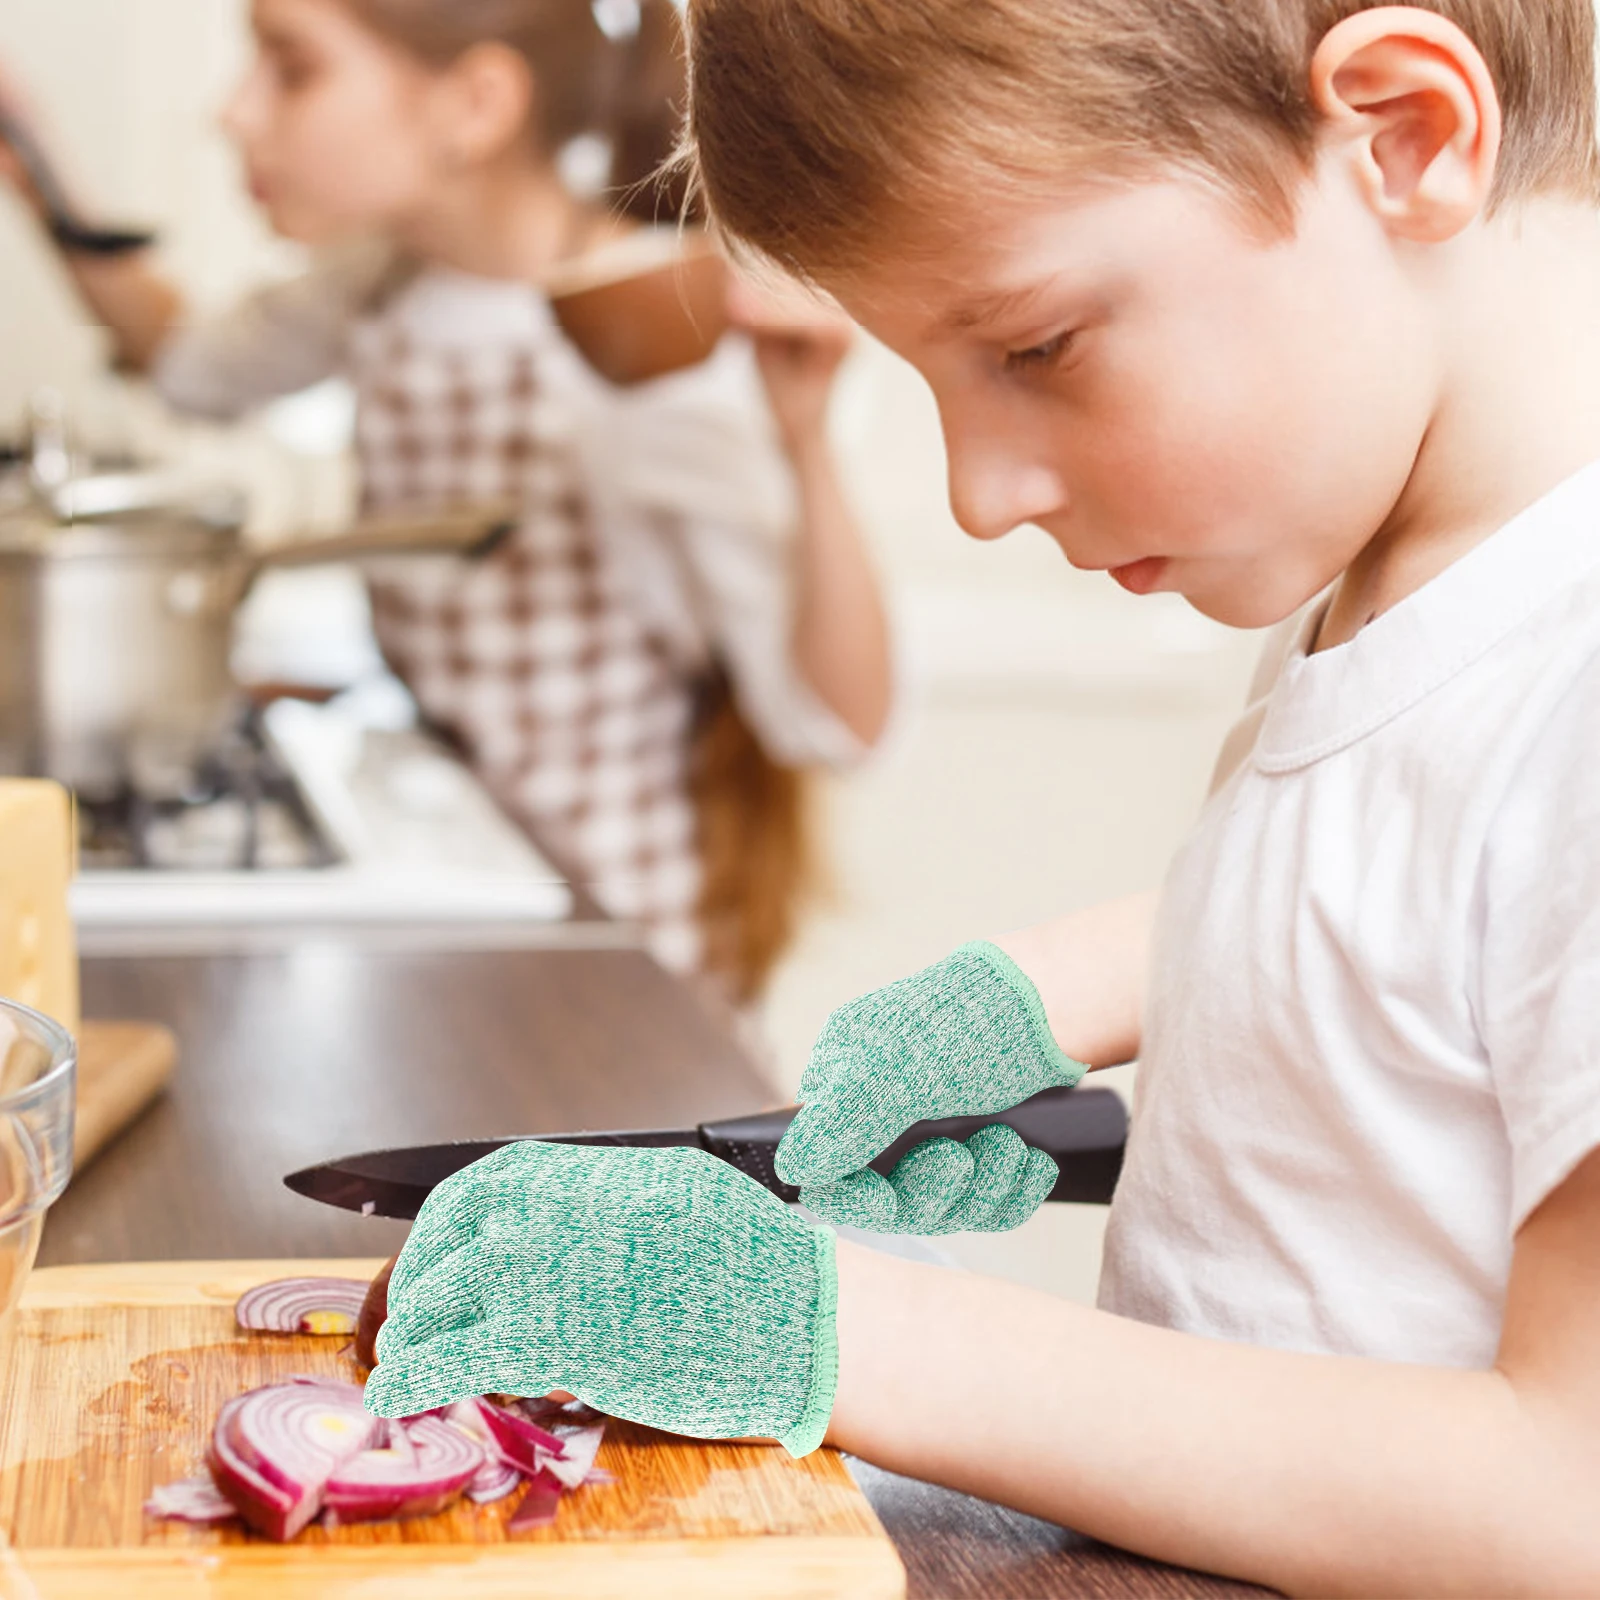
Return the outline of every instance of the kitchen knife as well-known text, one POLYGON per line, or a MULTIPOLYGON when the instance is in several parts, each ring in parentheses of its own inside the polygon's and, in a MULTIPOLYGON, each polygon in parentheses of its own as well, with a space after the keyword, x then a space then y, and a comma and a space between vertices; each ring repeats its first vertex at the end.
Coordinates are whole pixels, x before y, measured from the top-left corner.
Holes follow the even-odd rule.
MULTIPOLYGON (((1109 1204, 1120 1172, 1127 1130, 1127 1111, 1114 1090, 1050 1089, 997 1116, 951 1118, 917 1123, 870 1164, 885 1175, 913 1145, 933 1137, 964 1139, 990 1123, 1003 1122, 1055 1160, 1061 1172, 1049 1200, 1109 1204)), ((290 1190, 326 1204, 388 1218, 414 1219, 431 1190, 447 1177, 517 1139, 496 1139, 420 1146, 365 1153, 303 1169, 283 1179, 290 1190)), ((777 1146, 798 1109, 790 1107, 683 1129, 527 1135, 532 1139, 578 1145, 641 1148, 690 1147, 703 1149, 732 1165, 786 1201, 796 1200, 798 1191, 778 1178, 773 1165, 777 1146)))

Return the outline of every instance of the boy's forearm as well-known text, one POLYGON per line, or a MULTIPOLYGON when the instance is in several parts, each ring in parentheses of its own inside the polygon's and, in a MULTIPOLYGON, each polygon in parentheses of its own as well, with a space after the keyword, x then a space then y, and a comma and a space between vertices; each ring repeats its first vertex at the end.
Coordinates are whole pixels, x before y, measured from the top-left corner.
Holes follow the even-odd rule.
POLYGON ((966 1490, 1161 1559, 1262 1582, 1299 1594, 1592 1592, 1600 1550, 1590 1503, 1600 1487, 1600 1465, 1569 1446, 1556 1421, 1537 1422, 1508 1382, 1495 1374, 1439 1371, 1268 1351, 1149 1328, 1010 1285, 933 1268, 839 1245, 839 1389, 828 1442, 889 1469, 966 1490))
POLYGON ((1139 1051, 1142 1007, 1150 943, 1159 896, 1153 892, 1092 907, 1048 923, 996 937, 994 941, 1038 987, 1055 1040, 1070 1057, 1098 1069, 1131 1061, 1139 1051))
POLYGON ((847 501, 824 436, 796 443, 791 450, 799 492, 802 526, 797 555, 797 597, 794 628, 794 657, 807 682, 866 745, 874 745, 884 730, 892 697, 892 671, 888 624, 879 583, 855 518, 847 501))

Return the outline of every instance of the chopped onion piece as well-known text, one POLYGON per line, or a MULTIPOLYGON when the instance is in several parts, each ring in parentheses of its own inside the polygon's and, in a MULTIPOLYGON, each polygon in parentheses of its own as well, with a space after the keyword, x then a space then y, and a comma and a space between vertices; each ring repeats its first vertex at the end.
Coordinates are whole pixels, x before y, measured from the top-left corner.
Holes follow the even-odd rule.
MULTIPOLYGON (((564 1491, 616 1480, 594 1464, 607 1419, 576 1399, 479 1396, 397 1421, 369 1416, 360 1385, 300 1374, 230 1400, 218 1416, 207 1461, 212 1474, 155 1488, 146 1509, 153 1515, 210 1522, 238 1515, 252 1528, 280 1541, 292 1539, 319 1514, 326 1526, 440 1512, 464 1494, 480 1505, 503 1500, 525 1483, 525 1493, 505 1525, 513 1533, 553 1523, 564 1491)), ((288 1278, 257 1286, 239 1298, 235 1310, 239 1325, 254 1332, 356 1334, 365 1300, 387 1278, 387 1271, 372 1286, 352 1279, 288 1278)))
POLYGON ((504 1499, 525 1480, 521 1472, 498 1457, 486 1458, 484 1464, 468 1485, 465 1493, 477 1504, 491 1504, 504 1499))
POLYGON ((518 1411, 530 1421, 548 1429, 564 1424, 592 1425, 606 1420, 604 1415, 577 1399, 561 1401, 551 1397, 538 1398, 524 1398, 506 1402, 509 1408, 518 1411))
POLYGON ((249 1289, 235 1304, 237 1324, 247 1330, 294 1334, 349 1335, 354 1333, 368 1286, 361 1280, 311 1277, 275 1280, 249 1289))
POLYGON ((405 1425, 391 1425, 385 1446, 365 1450, 338 1467, 323 1486, 322 1505, 342 1522, 382 1520, 387 1518, 430 1514, 448 1506, 477 1475, 486 1461, 484 1449, 460 1430, 434 1418, 422 1418, 405 1425))
POLYGON ((544 1470, 570 1491, 582 1486, 594 1464, 604 1432, 604 1424, 562 1432, 561 1441, 565 1453, 561 1456, 546 1460, 544 1470))
POLYGON ((562 1496, 562 1486, 546 1474, 541 1473, 530 1479, 527 1491, 514 1513, 505 1524, 508 1534, 551 1525, 555 1521, 562 1496))
POLYGON ((253 1528, 281 1542, 295 1537, 319 1511, 324 1485, 342 1465, 368 1447, 377 1432, 378 1422, 365 1411, 359 1387, 333 1382, 314 1384, 289 1382, 256 1389, 224 1405, 212 1437, 210 1464, 217 1486, 253 1528))
POLYGON ((481 1397, 475 1403, 492 1440, 505 1460, 530 1476, 539 1472, 546 1463, 564 1454, 564 1445, 557 1436, 516 1412, 481 1397))
POLYGON ((155 1487, 145 1507, 148 1514, 156 1517, 200 1523, 218 1522, 237 1518, 239 1514, 233 1503, 218 1489, 209 1473, 155 1487))

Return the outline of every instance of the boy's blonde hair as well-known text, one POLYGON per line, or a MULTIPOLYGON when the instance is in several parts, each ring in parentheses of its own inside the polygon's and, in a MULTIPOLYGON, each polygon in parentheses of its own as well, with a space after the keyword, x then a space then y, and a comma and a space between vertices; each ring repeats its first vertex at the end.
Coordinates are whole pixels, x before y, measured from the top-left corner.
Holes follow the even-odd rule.
MULTIPOLYGON (((802 274, 849 272, 890 228, 927 227, 946 184, 1031 184, 1074 169, 1113 174, 1167 164, 1211 175, 1281 230, 1293 226, 1296 186, 1314 155, 1318 118, 1310 97, 1310 64, 1318 43, 1336 23, 1373 7, 1373 0, 689 0, 690 147, 713 214, 731 234, 802 274)), ((1483 53, 1501 96, 1506 135, 1494 202, 1545 191, 1600 201, 1600 160, 1596 151, 1594 0, 1417 0, 1418 5, 1458 23, 1483 53)))

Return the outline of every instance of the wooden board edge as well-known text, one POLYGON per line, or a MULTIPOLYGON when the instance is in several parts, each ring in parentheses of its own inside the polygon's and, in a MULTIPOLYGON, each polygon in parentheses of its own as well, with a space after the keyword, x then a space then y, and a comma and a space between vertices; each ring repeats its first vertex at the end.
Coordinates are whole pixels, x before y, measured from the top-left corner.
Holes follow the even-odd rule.
POLYGON ((84 1020, 79 1028, 79 1076, 74 1141, 74 1175, 84 1170, 105 1147, 114 1141, 169 1085, 175 1073, 179 1042, 172 1030, 155 1023, 84 1020))
POLYGON ((231 1305, 247 1288, 277 1278, 295 1276, 373 1277, 388 1258, 238 1261, 175 1261, 54 1266, 38 1269, 30 1276, 18 1308, 24 1312, 104 1306, 166 1306, 231 1305))
POLYGON ((0 1552, 0 1600, 171 1600, 397 1600, 570 1600, 636 1600, 645 1593, 660 1600, 905 1600, 906 1573, 886 1536, 774 1536, 754 1538, 490 1546, 451 1557, 432 1545, 314 1548, 240 1546, 202 1549, 173 1546, 133 1550, 0 1552))
POLYGON ((177 1040, 175 1033, 164 1024, 135 1020, 116 1020, 86 1018, 81 1021, 76 1035, 81 1062, 85 1056, 92 1056, 103 1063, 106 1059, 120 1056, 132 1047, 140 1052, 176 1056, 177 1040))

